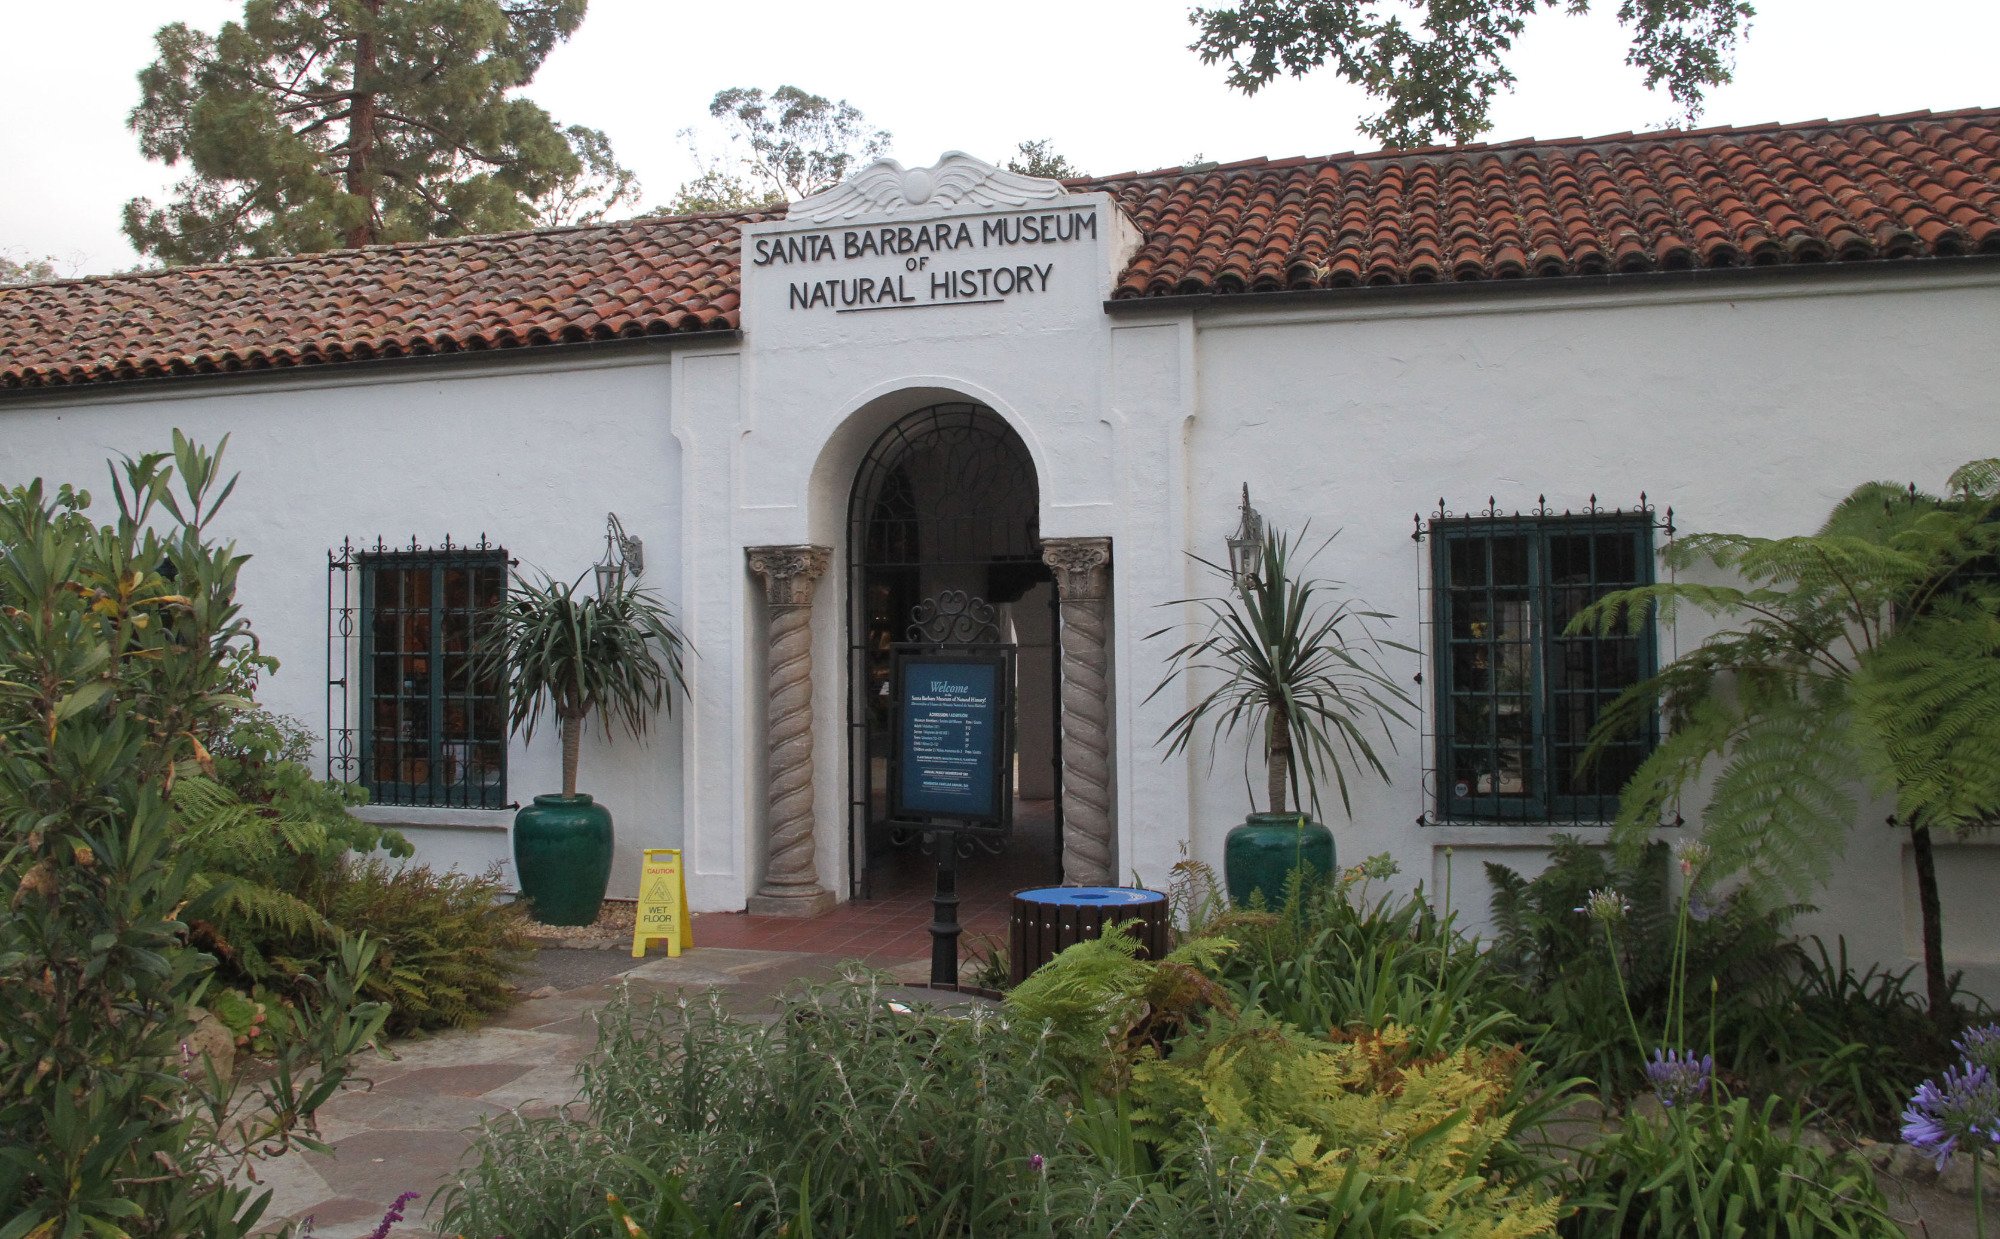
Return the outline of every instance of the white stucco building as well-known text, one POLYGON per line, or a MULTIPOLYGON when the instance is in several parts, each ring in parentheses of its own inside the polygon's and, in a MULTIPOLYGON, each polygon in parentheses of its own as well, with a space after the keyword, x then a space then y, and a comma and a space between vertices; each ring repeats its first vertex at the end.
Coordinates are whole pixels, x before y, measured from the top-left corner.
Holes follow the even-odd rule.
MULTIPOLYGON (((1578 592, 1646 579, 1671 527, 1776 534, 1809 530, 1858 482, 1879 477, 1937 487, 1956 464, 2000 451, 2000 111, 1183 168, 1061 183, 1018 178, 956 153, 925 170, 881 162, 827 193, 773 212, 647 221, 0 289, 0 479, 100 480, 105 457, 163 446, 174 428, 227 450, 243 479, 222 523, 251 555, 241 592, 266 649, 283 661, 262 699, 326 732, 330 773, 372 785, 371 817, 399 824, 433 863, 508 863, 510 806, 558 785, 558 745, 507 739, 453 645, 512 561, 572 578, 601 556, 607 511, 644 543, 644 581, 672 603, 693 645, 690 698, 648 744, 586 740, 582 780, 620 823, 613 894, 632 894, 640 847, 682 847, 696 910, 815 906, 869 894, 870 871, 895 849, 883 816, 886 656, 912 608, 951 589, 989 600, 1019 650, 1019 792, 1063 823, 1047 876, 1161 882, 1183 853, 1218 862, 1223 835, 1249 808, 1241 747, 1168 759, 1156 739, 1188 704, 1184 689, 1153 695, 1192 597, 1219 589, 1194 556, 1222 559, 1243 486, 1273 526, 1340 534, 1315 565, 1379 611, 1419 710, 1389 737, 1390 782, 1359 781, 1351 819, 1330 815, 1343 860, 1388 851, 1409 879, 1442 884, 1448 848, 1458 906, 1480 922, 1486 859, 1533 870, 1554 830, 1597 837, 1611 785, 1578 781, 1569 763, 1596 701, 1703 634, 1690 620, 1629 642, 1558 640, 1578 592)), ((1857 959, 1903 964, 1920 954, 1907 840, 1874 805, 1854 827, 1840 873, 1802 929, 1846 935, 1857 959)), ((1940 843, 1947 955, 1988 998, 2000 997, 2000 848, 1976 839, 1940 843)))

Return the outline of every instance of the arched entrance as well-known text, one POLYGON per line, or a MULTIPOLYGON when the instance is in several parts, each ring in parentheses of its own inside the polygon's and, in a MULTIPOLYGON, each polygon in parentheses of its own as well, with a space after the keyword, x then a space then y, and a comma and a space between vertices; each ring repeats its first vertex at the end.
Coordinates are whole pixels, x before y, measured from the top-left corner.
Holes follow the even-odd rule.
POLYGON ((920 607, 955 606, 958 595, 992 604, 997 638, 1016 645, 1014 830, 1010 839, 961 848, 961 887, 967 896, 1060 879, 1061 801, 1058 714, 1057 597, 1052 572, 1044 562, 1038 526, 1039 488, 1032 460, 1020 438, 1004 420, 980 405, 952 401, 902 416, 875 440, 855 473, 847 529, 850 782, 848 841, 850 898, 871 899, 929 889, 933 872, 921 840, 888 821, 887 773, 891 720, 889 691, 893 646, 908 639, 920 607))

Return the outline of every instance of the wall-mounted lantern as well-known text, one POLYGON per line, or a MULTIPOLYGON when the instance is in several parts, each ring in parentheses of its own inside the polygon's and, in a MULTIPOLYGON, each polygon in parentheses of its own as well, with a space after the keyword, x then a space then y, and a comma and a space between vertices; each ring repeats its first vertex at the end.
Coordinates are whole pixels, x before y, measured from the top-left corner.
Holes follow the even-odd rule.
POLYGON ((1247 482, 1243 487, 1238 529, 1227 540, 1231 580, 1235 588, 1240 591, 1255 583, 1257 571, 1261 563, 1265 543, 1263 518, 1250 503, 1247 482))
POLYGON ((643 543, 638 537, 627 535, 616 513, 607 513, 606 549, 603 559, 593 567, 599 598, 607 597, 621 589, 628 573, 635 578, 643 573, 643 543))

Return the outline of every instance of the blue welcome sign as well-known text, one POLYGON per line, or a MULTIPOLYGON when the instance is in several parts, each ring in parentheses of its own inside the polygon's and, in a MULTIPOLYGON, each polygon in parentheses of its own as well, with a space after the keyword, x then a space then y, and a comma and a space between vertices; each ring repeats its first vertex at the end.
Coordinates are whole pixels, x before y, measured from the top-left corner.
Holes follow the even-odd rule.
POLYGON ((1006 654, 903 654, 896 661, 895 687, 897 708, 896 767, 891 780, 891 816, 903 820, 942 820, 973 828, 983 825, 1004 830, 1010 817, 1012 772, 1009 697, 1012 684, 1006 654))

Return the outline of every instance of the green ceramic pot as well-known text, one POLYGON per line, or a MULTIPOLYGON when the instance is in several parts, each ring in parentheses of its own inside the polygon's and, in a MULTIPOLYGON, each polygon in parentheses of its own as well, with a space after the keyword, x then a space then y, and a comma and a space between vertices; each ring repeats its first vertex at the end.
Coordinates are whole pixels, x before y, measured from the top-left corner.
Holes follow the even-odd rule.
POLYGON ((1308 883, 1325 879, 1334 872, 1335 848, 1330 829, 1297 813, 1251 813, 1243 824, 1230 829, 1225 842, 1225 879, 1232 906, 1247 907, 1253 892, 1261 893, 1265 908, 1275 910, 1284 904, 1288 880, 1293 870, 1304 866, 1308 871, 1308 883))
POLYGON ((530 902, 535 919, 544 924, 567 926, 589 925, 596 919, 607 888, 613 853, 613 825, 611 813, 584 794, 569 798, 556 794, 535 796, 533 803, 517 811, 513 832, 514 858, 523 897, 530 902))

